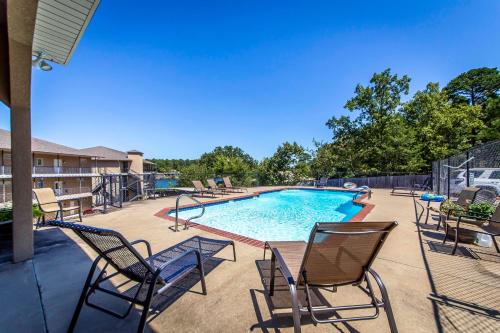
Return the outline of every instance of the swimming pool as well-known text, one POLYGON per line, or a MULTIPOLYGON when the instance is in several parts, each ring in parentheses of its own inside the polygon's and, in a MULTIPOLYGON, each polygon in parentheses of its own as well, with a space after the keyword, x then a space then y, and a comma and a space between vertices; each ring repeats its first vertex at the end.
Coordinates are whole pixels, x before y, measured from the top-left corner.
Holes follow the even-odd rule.
MULTIPOLYGON (((261 241, 274 240, 307 240, 315 222, 348 221, 364 207, 352 202, 354 193, 345 191, 294 189, 264 193, 252 198, 239 199, 207 205, 203 216, 193 222, 247 237, 261 241)), ((200 207, 181 209, 178 216, 185 220, 202 212, 200 207)), ((174 217, 176 211, 172 211, 167 215, 174 217)))

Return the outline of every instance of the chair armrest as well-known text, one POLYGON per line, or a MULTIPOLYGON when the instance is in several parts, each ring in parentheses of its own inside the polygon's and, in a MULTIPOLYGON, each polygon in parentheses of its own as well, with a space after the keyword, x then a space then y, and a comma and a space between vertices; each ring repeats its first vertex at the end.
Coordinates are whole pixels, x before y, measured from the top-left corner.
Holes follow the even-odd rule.
POLYGON ((295 281, 285 262, 278 249, 274 248, 275 249, 271 248, 271 250, 275 256, 275 257, 279 264, 279 268, 283 275, 289 285, 295 285, 295 281))
POLYGON ((150 243, 145 240, 136 240, 134 241, 129 243, 132 245, 138 244, 140 243, 144 243, 147 249, 148 255, 148 257, 150 257, 152 256, 152 252, 151 248, 150 243))

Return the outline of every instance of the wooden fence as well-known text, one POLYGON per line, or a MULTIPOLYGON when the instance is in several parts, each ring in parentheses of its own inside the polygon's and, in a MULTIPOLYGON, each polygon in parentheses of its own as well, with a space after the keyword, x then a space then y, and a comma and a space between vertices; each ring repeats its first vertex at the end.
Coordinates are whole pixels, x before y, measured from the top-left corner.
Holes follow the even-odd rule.
POLYGON ((351 182, 356 184, 359 186, 363 186, 365 185, 371 188, 382 188, 405 187, 411 187, 415 184, 423 184, 432 175, 396 175, 392 176, 385 176, 365 177, 347 178, 343 178, 329 179, 327 183, 328 186, 341 187, 347 182, 351 182))

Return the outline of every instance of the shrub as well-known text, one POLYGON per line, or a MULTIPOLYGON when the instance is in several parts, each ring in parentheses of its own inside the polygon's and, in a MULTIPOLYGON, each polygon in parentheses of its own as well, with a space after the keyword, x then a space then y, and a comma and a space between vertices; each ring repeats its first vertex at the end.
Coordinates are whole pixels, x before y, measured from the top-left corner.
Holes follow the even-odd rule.
POLYGON ((482 218, 487 218, 491 217, 494 213, 495 211, 495 207, 493 204, 489 203, 474 203, 469 206, 468 211, 469 215, 476 216, 482 218))
MULTIPOLYGON (((13 213, 12 206, 8 206, 6 207, 0 208, 0 222, 5 221, 9 221, 13 219, 13 213)), ((38 218, 42 216, 42 212, 39 207, 39 206, 35 204, 32 209, 33 215, 34 218, 38 218)))

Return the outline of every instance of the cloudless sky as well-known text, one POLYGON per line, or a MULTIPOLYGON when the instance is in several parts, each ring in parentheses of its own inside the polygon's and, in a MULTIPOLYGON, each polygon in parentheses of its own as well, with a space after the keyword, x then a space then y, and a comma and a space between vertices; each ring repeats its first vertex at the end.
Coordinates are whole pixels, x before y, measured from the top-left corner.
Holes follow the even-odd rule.
MULTIPOLYGON (((51 72, 33 71, 32 126, 33 136, 78 148, 103 145, 122 150, 139 149, 149 158, 195 158, 219 145, 239 146, 258 159, 271 155, 282 141, 295 141, 311 148, 313 139, 324 141, 332 137, 325 123, 330 117, 349 113, 342 107, 351 96, 357 83, 367 84, 373 73, 389 67, 398 74, 411 76, 411 93, 424 88, 428 81, 438 81, 443 85, 460 73, 475 67, 498 67, 500 58, 500 0, 356 1, 150 1, 102 0, 69 65, 65 67, 56 64, 51 72)), ((9 114, 3 105, 0 109, 0 127, 9 129, 9 114)))

